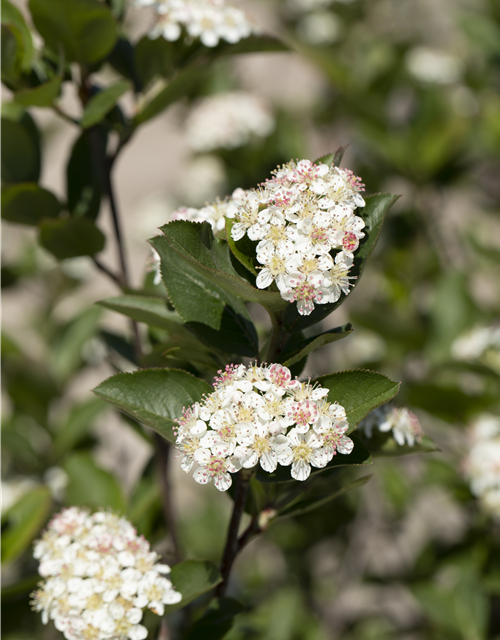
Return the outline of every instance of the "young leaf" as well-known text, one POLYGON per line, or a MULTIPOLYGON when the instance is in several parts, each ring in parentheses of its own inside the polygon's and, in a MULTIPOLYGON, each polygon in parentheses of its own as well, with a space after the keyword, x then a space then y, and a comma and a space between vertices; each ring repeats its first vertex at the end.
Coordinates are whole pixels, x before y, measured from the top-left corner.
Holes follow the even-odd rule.
POLYGON ((47 487, 37 487, 25 495, 2 516, 2 520, 7 522, 6 530, 2 532, 1 555, 2 564, 16 559, 31 543, 47 520, 52 502, 50 492, 47 487))
POLYGON ((165 613, 167 614, 184 607, 201 595, 212 589, 222 581, 221 577, 217 568, 212 562, 199 560, 188 560, 172 567, 171 574, 168 576, 174 586, 182 595, 182 600, 178 603, 174 605, 169 605, 165 607, 165 613))
POLYGON ((340 166, 343 156, 349 145, 344 146, 339 148, 334 152, 321 157, 315 161, 315 164, 326 164, 330 166, 340 166))
POLYGON ((60 93, 62 81, 62 76, 56 76, 50 80, 32 89, 25 89, 15 92, 14 97, 15 103, 25 107, 29 106, 48 107, 52 105, 60 93))
POLYGON ((66 62, 77 62, 81 64, 98 62, 112 50, 117 37, 115 20, 107 7, 97 0, 29 0, 29 7, 35 26, 47 45, 57 54, 63 46, 66 62))
POLYGON ((40 187, 35 183, 22 183, 14 185, 2 187, 1 197, 2 211, 1 217, 6 220, 20 224, 31 225, 37 225, 39 221, 45 218, 56 218, 62 210, 62 206, 54 194, 47 190, 40 187))
POLYGON ((124 514, 126 507, 126 501, 120 486, 114 476, 96 465, 89 453, 74 453, 66 461, 64 468, 69 477, 69 481, 66 491, 66 504, 73 506, 85 506, 95 509, 109 508, 124 514))
POLYGON ((4 185, 16 183, 37 182, 40 176, 41 162, 40 136, 37 128, 31 116, 18 106, 11 103, 2 107, 1 129, 2 133, 1 156, 1 174, 4 185))
POLYGON ((254 357, 258 352, 258 337, 244 304, 234 295, 218 286, 203 276, 177 254, 170 246, 165 237, 155 237, 149 241, 159 254, 161 259, 161 274, 171 302, 190 330, 204 343, 211 347, 225 352, 254 357))
POLYGON ((400 384, 391 380, 382 374, 365 370, 351 370, 322 376, 314 380, 313 383, 318 383, 323 387, 329 389, 328 402, 338 402, 346 410, 349 432, 353 431, 362 418, 375 408, 389 401, 398 393, 400 384))
POLYGON ((130 82, 127 80, 122 80, 109 87, 101 91, 92 97, 87 104, 83 115, 80 121, 80 126, 85 129, 96 124, 102 120, 106 115, 115 105, 120 97, 130 89, 130 82))
MULTIPOLYGON (((357 209, 356 214, 365 220, 365 226, 363 230, 365 237, 361 240, 359 248, 355 253, 354 263, 348 275, 356 276, 357 279, 353 281, 352 291, 358 283, 363 272, 366 261, 374 249, 380 233, 385 216, 392 205, 399 197, 391 194, 376 194, 365 198, 366 206, 362 209, 357 209)), ((314 311, 308 316, 302 316, 297 312, 295 303, 288 306, 285 317, 285 326, 289 332, 293 332, 304 329, 322 320, 344 302, 346 296, 342 294, 337 302, 323 305, 317 305, 314 311)))
POLYGON ((235 616, 242 612, 244 608, 242 604, 231 598, 220 598, 213 603, 207 613, 190 627, 185 636, 185 640, 199 640, 201 637, 204 640, 222 640, 233 626, 235 616))
POLYGON ((147 369, 128 373, 120 373, 109 378, 93 390, 95 394, 127 413, 156 431, 170 442, 176 442, 172 429, 175 425, 174 420, 182 415, 183 408, 201 400, 203 395, 212 392, 212 387, 206 382, 182 370, 170 369, 147 369))
POLYGON ((53 220, 47 219, 42 221, 39 225, 39 240, 41 245, 51 253, 59 260, 80 256, 92 256, 98 253, 104 248, 105 242, 105 237, 90 219, 86 218, 67 218, 60 220, 53 220))
POLYGON ((338 327, 309 338, 304 338, 297 342, 293 341, 293 336, 284 347, 283 352, 279 354, 279 359, 285 366, 290 367, 301 360, 313 351, 325 345, 339 340, 348 336, 353 330, 352 326, 349 322, 348 324, 338 327))

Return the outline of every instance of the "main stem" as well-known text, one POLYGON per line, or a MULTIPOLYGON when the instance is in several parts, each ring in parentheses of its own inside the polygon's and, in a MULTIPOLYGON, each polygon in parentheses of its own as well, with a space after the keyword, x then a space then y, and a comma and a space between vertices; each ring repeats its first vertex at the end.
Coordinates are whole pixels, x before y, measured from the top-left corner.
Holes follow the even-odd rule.
POLYGON ((238 472, 235 481, 235 489, 233 499, 233 510, 227 533, 226 543, 222 559, 220 572, 222 580, 216 590, 217 597, 221 597, 225 595, 227 588, 231 569, 239 550, 238 535, 241 518, 244 512, 249 489, 249 485, 252 475, 249 471, 243 469, 238 472))

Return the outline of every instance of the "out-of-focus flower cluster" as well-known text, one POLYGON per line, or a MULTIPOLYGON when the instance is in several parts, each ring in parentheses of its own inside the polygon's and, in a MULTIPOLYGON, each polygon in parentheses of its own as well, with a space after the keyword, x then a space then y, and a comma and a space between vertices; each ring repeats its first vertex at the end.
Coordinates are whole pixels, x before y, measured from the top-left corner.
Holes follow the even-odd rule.
POLYGON ((406 445, 413 446, 421 440, 423 433, 420 423, 416 415, 408 409, 404 407, 400 408, 387 404, 377 408, 368 414, 360 423, 360 427, 368 438, 372 437, 374 427, 383 432, 390 432, 397 444, 401 446, 406 445))
POLYGON ((206 205, 200 209, 182 206, 170 215, 170 221, 183 220, 197 222, 209 222, 215 234, 225 229, 225 218, 228 217, 232 218, 243 201, 246 193, 243 189, 236 189, 233 193, 231 197, 222 201, 218 200, 214 203, 206 205))
POLYGON ((229 4, 224 0, 136 0, 136 5, 141 7, 150 6, 156 10, 157 21, 149 36, 153 38, 162 37, 169 41, 178 41, 184 28, 190 38, 199 38, 203 45, 210 47, 216 47, 221 39, 231 43, 235 43, 250 36, 255 29, 247 19, 243 11, 236 7, 229 4))
POLYGON ((500 326, 484 326, 480 327, 476 327, 459 337, 453 344, 451 350, 452 356, 457 360, 472 362, 482 361, 492 368, 500 372, 500 326))
POLYGON ((471 426, 470 433, 471 448, 463 464, 465 474, 469 482, 472 493, 480 499, 484 509, 496 519, 500 519, 500 417, 490 414, 481 414, 471 426))
POLYGON ((149 542, 137 534, 132 525, 126 520, 110 513, 98 512, 91 515, 86 511, 72 506, 54 517, 40 540, 35 543, 34 555, 40 562, 39 573, 45 580, 33 594, 33 608, 41 612, 43 624, 53 619, 56 628, 69 640, 143 640, 149 634, 142 624, 143 609, 147 608, 159 615, 163 615, 165 605, 178 603, 182 597, 164 575, 170 572, 170 566, 157 563, 159 556, 151 550, 149 542))
POLYGON ((354 214, 355 209, 366 205, 360 193, 365 188, 360 179, 349 170, 323 164, 313 164, 309 159, 284 165, 273 172, 273 177, 254 190, 240 194, 241 199, 236 208, 232 208, 224 215, 235 220, 230 234, 236 242, 246 235, 253 241, 258 241, 256 252, 257 261, 263 265, 256 280, 257 287, 265 289, 275 282, 283 299, 296 303, 300 315, 309 315, 317 304, 336 302, 343 291, 347 296, 353 277, 348 275, 365 226, 364 220, 354 214), (334 249, 340 250, 333 258, 330 252, 334 249))
POLYGON ((210 96, 199 101, 191 110, 186 120, 186 133, 188 144, 193 150, 204 152, 220 148, 231 149, 239 147, 248 143, 252 136, 266 137, 274 130, 275 121, 270 109, 263 100, 257 96, 241 91, 234 91, 210 96))
POLYGON ((207 484, 213 479, 217 489, 226 491, 232 483, 230 474, 243 468, 250 469, 260 465, 264 471, 274 472, 278 465, 291 466, 291 477, 303 481, 309 477, 312 467, 324 468, 337 452, 348 455, 354 447, 352 440, 345 435, 348 425, 344 408, 338 404, 326 401, 328 389, 292 378, 290 370, 279 364, 260 366, 228 365, 214 381, 214 391, 201 402, 187 408, 178 423, 176 445, 183 455, 181 466, 188 473, 196 462, 198 466, 193 479, 202 484, 207 484))

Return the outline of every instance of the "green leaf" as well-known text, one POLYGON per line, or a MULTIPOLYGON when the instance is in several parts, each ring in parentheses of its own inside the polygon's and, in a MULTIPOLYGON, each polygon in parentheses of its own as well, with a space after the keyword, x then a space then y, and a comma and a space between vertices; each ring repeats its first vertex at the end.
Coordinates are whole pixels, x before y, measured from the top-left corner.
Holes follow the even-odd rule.
POLYGON ((352 326, 349 322, 348 324, 335 328, 312 337, 302 339, 297 342, 293 340, 294 335, 285 346, 282 353, 279 354, 279 359, 285 366, 289 367, 301 360, 313 351, 320 348, 325 345, 339 340, 348 336, 353 330, 352 326))
POLYGON ((62 206, 54 194, 47 190, 40 187, 35 183, 22 183, 14 185, 3 187, 1 192, 2 218, 11 222, 28 225, 37 225, 39 221, 45 218, 56 218, 62 210, 62 206))
POLYGON ((244 237, 237 241, 234 241, 231 234, 231 230, 235 223, 234 219, 226 218, 225 221, 225 229, 227 242, 232 253, 247 270, 251 272, 254 276, 258 275, 257 267, 258 263, 256 259, 256 247, 259 242, 250 240, 246 234, 244 237))
POLYGON ((217 568, 212 562, 199 560, 188 560, 172 567, 171 573, 169 578, 174 586, 182 595, 182 599, 179 603, 165 607, 166 614, 184 607, 201 595, 212 589, 222 581, 221 577, 217 568))
POLYGON ((254 327, 243 302, 233 294, 210 281, 193 268, 192 264, 185 261, 172 249, 165 237, 155 237, 149 241, 160 255, 162 278, 171 302, 190 330, 204 343, 213 348, 226 352, 251 357, 257 356, 258 351, 258 338, 254 327))
POLYGON ((65 60, 69 62, 77 62, 81 64, 94 63, 100 60, 111 51, 117 38, 115 21, 112 14, 106 6, 97 0, 29 0, 29 6, 35 26, 47 44, 55 53, 59 53, 60 47, 64 48, 65 60))
POLYGON ((60 220, 53 220, 47 219, 42 221, 39 225, 39 240, 41 245, 59 260, 81 256, 92 256, 98 253, 104 248, 105 242, 105 237, 101 231, 96 227, 93 221, 87 218, 68 218, 60 220))
POLYGON ((137 115, 134 120, 136 125, 141 124, 156 116, 166 109, 166 108, 186 95, 199 84, 206 74, 206 65, 195 64, 183 70, 148 102, 137 115))
MULTIPOLYGON (((311 468, 311 478, 321 473, 326 474, 340 467, 352 465, 358 466, 363 465, 372 465, 370 453, 357 434, 353 433, 350 436, 354 443, 354 447, 351 453, 347 455, 340 454, 336 454, 326 467, 322 468, 311 468)), ((263 483, 296 483, 297 481, 291 477, 291 466, 278 466, 275 472, 267 473, 258 466, 256 474, 256 479, 263 483)))
POLYGON ((212 387, 206 382, 182 370, 170 369, 147 369, 129 373, 120 373, 106 380, 94 389, 94 393, 156 431, 170 442, 176 442, 172 429, 175 425, 174 419, 181 417, 183 409, 202 399, 203 395, 212 393, 212 387))
POLYGON ((15 92, 14 97, 15 103, 26 107, 30 106, 47 107, 51 106, 60 93, 62 81, 62 76, 56 76, 50 80, 32 89, 25 89, 15 92))
POLYGON ((352 370, 327 375, 316 378, 313 382, 319 384, 323 387, 329 389, 328 402, 338 402, 346 411, 347 419, 349 423, 349 432, 353 431, 356 426, 370 411, 392 399, 398 393, 400 384, 392 381, 382 374, 365 370, 352 370))
POLYGON ((161 37, 154 39, 150 39, 146 34, 135 46, 134 55, 138 78, 144 87, 147 87, 150 82, 156 77, 167 78, 171 76, 174 70, 173 63, 173 43, 169 42, 161 37))
POLYGON ((283 300, 278 292, 264 291, 255 287, 236 270, 228 243, 224 240, 214 237, 211 226, 208 222, 199 223, 184 221, 173 221, 160 228, 172 248, 193 266, 195 270, 216 284, 223 287, 245 300, 251 302, 257 302, 271 311, 278 311, 284 309, 290 304, 283 300))
POLYGON ((89 401, 75 405, 72 409, 68 417, 56 433, 53 445, 56 456, 60 456, 74 448, 77 445, 86 437, 92 424, 95 419, 108 405, 98 398, 94 398, 89 401))
POLYGON ((149 478, 142 478, 139 483, 132 496, 127 513, 127 518, 136 526, 145 516, 149 515, 154 508, 161 505, 161 496, 160 489, 157 482, 153 481, 149 478))
POLYGON ((182 319, 177 312, 169 310, 167 304, 166 300, 160 298, 138 295, 124 295, 126 296, 113 297, 105 299, 96 303, 101 306, 119 313, 131 318, 136 321, 145 323, 165 330, 169 332, 183 332, 182 319))
POLYGON ((120 513, 125 513, 126 503, 121 487, 113 475, 97 466, 88 453, 73 453, 63 466, 69 477, 69 481, 66 490, 66 504, 73 506, 86 506, 93 509, 109 508, 120 513))
POLYGON ((14 26, 7 26, 3 24, 1 26, 1 77, 4 84, 9 87, 15 87, 19 80, 19 76, 21 72, 21 62, 23 55, 22 44, 20 34, 14 26))
POLYGON ((359 487, 367 483, 374 475, 370 474, 362 477, 351 483, 343 487, 336 492, 325 495, 318 495, 297 501, 292 504, 288 505, 283 509, 278 511, 277 515, 273 522, 279 519, 289 517, 303 515, 314 510, 322 508, 337 498, 351 490, 359 487))
POLYGON ((439 447, 435 443, 429 436, 423 436, 420 442, 416 442, 413 446, 406 445, 399 445, 393 438, 390 433, 383 433, 378 432, 376 435, 386 436, 381 446, 372 447, 372 443, 374 439, 375 433, 373 438, 366 439, 373 457, 393 457, 418 453, 430 453, 440 451, 439 447))
MULTIPOLYGON (((100 208, 102 189, 102 180, 97 166, 89 145, 87 134, 83 132, 76 140, 72 148, 71 153, 66 169, 66 178, 68 205, 69 212, 77 217, 84 216, 93 219, 97 218, 100 208)), ((99 130, 103 147, 105 148, 107 140, 105 132, 99 130)))
POLYGON ((199 640, 201 637, 204 640, 222 640, 233 626, 235 616, 244 611, 244 606, 239 602, 231 598, 221 598, 214 601, 207 613, 192 626, 188 630, 185 636, 185 640, 199 640))
POLYGON ((349 145, 344 146, 339 148, 334 152, 321 157, 316 160, 314 164, 326 164, 330 166, 340 166, 343 156, 349 145))
POLYGON ((31 543, 45 523, 49 514, 52 502, 49 489, 45 487, 37 487, 22 497, 16 504, 12 506, 2 519, 7 522, 6 530, 2 534, 2 548, 1 553, 2 563, 10 562, 18 558, 31 543))
MULTIPOLYGON (((380 234, 383 222, 389 209, 399 197, 391 194, 376 194, 365 198, 366 207, 356 210, 356 214, 365 220, 365 226, 363 230, 365 234, 355 255, 354 263, 349 274, 357 277, 351 289, 350 295, 359 282, 364 269, 367 258, 371 255, 380 234)), ((295 304, 288 306, 285 316, 285 326, 289 332, 293 332, 304 329, 322 320, 344 302, 347 296, 342 293, 338 302, 322 305, 317 305, 314 311, 308 316, 302 316, 297 312, 295 304)))
POLYGON ((31 116, 18 106, 11 103, 2 107, 2 115, 1 128, 2 132, 1 149, 2 162, 1 169, 2 180, 4 184, 31 182, 37 182, 40 176, 41 164, 40 134, 31 116))
POLYGON ((244 38, 235 44, 231 44, 223 42, 215 49, 214 53, 218 55, 233 55, 250 53, 279 52, 285 52, 293 50, 291 46, 279 39, 268 35, 252 35, 246 38, 244 38))
POLYGON ((130 89, 130 82, 127 80, 122 80, 109 87, 101 91, 92 97, 87 104, 83 115, 80 121, 80 126, 85 129, 96 124, 102 120, 106 115, 115 105, 120 97, 130 89))
POLYGON ((1 24, 13 27, 19 32, 21 39, 23 52, 21 65, 23 70, 27 72, 31 69, 31 64, 34 52, 32 37, 21 12, 8 0, 2 0, 1 5, 1 24))

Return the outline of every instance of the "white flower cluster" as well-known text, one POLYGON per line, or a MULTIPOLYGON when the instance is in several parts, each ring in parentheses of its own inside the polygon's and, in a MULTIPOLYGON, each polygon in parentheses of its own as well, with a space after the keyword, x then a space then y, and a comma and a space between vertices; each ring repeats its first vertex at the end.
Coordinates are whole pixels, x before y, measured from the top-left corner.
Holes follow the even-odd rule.
POLYGON ((354 446, 352 440, 345 435, 348 425, 344 408, 325 399, 328 393, 327 389, 292 379, 289 369, 279 364, 258 366, 228 365, 215 380, 213 392, 187 409, 178 423, 176 445, 183 455, 181 468, 188 473, 196 462, 198 466, 193 478, 202 485, 213 480, 219 491, 226 491, 232 484, 230 473, 260 465, 265 472, 274 472, 278 465, 291 466, 291 477, 303 481, 309 477, 312 467, 324 468, 336 453, 350 454, 354 446))
POLYGON ((201 99, 190 111, 185 124, 186 135, 189 146, 195 151, 204 152, 220 148, 233 149, 247 144, 252 136, 264 138, 272 132, 275 126, 275 120, 267 104, 257 96, 241 91, 221 93, 201 99))
POLYGON ((377 408, 371 412, 361 421, 360 426, 368 438, 372 437, 374 427, 383 432, 387 432, 391 431, 394 439, 398 445, 402 446, 406 444, 413 447, 415 443, 420 442, 423 434, 420 423, 416 415, 404 407, 398 408, 387 404, 377 408))
POLYGON ((479 326, 472 329, 458 338, 452 345, 451 350, 452 357, 457 360, 472 362, 480 360, 484 360, 486 364, 500 371, 500 326, 479 326))
POLYGON ((236 189, 231 196, 222 201, 218 200, 214 203, 206 205, 199 209, 192 207, 182 206, 170 215, 170 221, 183 220, 197 222, 201 222, 208 221, 211 225, 214 233, 220 232, 225 229, 225 217, 232 218, 243 201, 247 192, 241 189, 236 189))
POLYGON ((98 512, 91 515, 84 509, 72 507, 64 510, 53 518, 41 539, 35 543, 34 556, 40 561, 39 572, 45 580, 33 594, 32 608, 41 612, 43 624, 53 619, 56 628, 69 640, 142 640, 148 636, 147 628, 140 624, 146 607, 158 615, 164 615, 164 605, 178 603, 182 597, 164 575, 170 572, 170 566, 157 563, 159 556, 150 549, 149 542, 137 534, 132 525, 126 520, 110 513, 98 512))
POLYGON ((199 38, 203 45, 207 47, 216 47, 221 39, 231 43, 236 43, 245 38, 249 37, 255 29, 247 19, 243 11, 236 7, 227 4, 225 0, 136 0, 136 5, 141 7, 150 6, 156 10, 157 22, 148 36, 152 38, 163 37, 169 41, 178 41, 184 28, 190 38, 199 38))
POLYGON ((262 266, 256 282, 258 288, 265 289, 275 282, 283 299, 297 303, 298 313, 309 316, 317 304, 336 302, 343 291, 347 296, 353 277, 348 274, 365 225, 364 221, 354 214, 355 209, 366 205, 360 193, 365 188, 360 179, 349 170, 323 164, 314 164, 307 159, 280 166, 260 188, 241 195, 241 201, 236 210, 232 209, 225 215, 236 220, 231 232, 235 242, 246 235, 252 240, 257 241, 256 256, 262 266), (330 252, 335 249, 340 250, 333 258, 330 252))
POLYGON ((471 427, 470 434, 471 448, 468 455, 464 461, 464 470, 469 482, 472 493, 479 497, 484 508, 495 518, 500 520, 500 417, 490 414, 481 414, 471 427))

